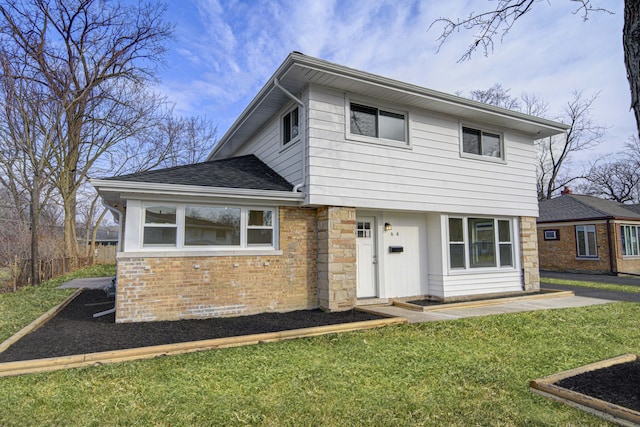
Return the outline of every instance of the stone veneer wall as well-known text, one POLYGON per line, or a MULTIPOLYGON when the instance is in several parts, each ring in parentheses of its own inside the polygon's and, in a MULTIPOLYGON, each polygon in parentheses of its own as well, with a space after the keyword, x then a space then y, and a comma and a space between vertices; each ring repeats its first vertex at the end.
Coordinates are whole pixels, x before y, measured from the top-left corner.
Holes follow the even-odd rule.
POLYGON ((247 315, 265 312, 279 312, 318 308, 317 281, 318 274, 317 265, 318 254, 316 220, 317 210, 281 207, 279 212, 280 248, 283 254, 259 256, 137 257, 132 253, 121 254, 118 258, 118 282, 116 302, 117 311, 116 322, 132 322, 247 315))
POLYGON ((575 224, 565 225, 560 226, 556 225, 552 225, 540 224, 538 228, 540 267, 543 270, 565 272, 590 272, 604 274, 610 272, 610 267, 607 230, 606 223, 595 224, 598 255, 598 258, 577 258, 577 250, 576 241, 575 224), (553 229, 558 230, 559 236, 559 240, 544 240, 544 229, 548 230, 553 229))
POLYGON ((523 275, 523 285, 525 291, 536 291, 540 289, 540 281, 537 238, 536 227, 536 218, 532 217, 520 217, 520 239, 522 263, 523 275))
POLYGON ((320 207, 318 211, 317 221, 318 233, 318 295, 320 308, 331 311, 340 311, 352 309, 356 304, 357 297, 356 292, 357 281, 356 258, 356 238, 355 234, 356 216, 355 208, 341 207, 320 207))

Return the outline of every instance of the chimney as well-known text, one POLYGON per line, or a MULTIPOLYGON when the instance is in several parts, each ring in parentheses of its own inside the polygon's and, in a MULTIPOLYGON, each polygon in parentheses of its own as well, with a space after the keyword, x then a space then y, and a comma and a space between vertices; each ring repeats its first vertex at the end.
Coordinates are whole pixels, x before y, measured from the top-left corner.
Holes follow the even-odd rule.
POLYGON ((561 195, 564 195, 571 194, 574 192, 568 187, 570 186, 565 185, 563 190, 561 191, 561 195))

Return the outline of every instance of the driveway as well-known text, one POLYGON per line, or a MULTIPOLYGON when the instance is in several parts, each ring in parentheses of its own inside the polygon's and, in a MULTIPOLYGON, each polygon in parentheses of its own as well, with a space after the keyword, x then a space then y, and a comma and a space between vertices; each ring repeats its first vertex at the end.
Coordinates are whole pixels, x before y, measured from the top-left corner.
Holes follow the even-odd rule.
POLYGON ((617 301, 640 302, 640 293, 613 291, 589 288, 577 286, 561 285, 552 284, 545 282, 545 278, 553 278, 570 280, 596 282, 597 283, 608 283, 640 287, 640 277, 622 277, 606 275, 550 272, 541 271, 541 287, 552 289, 573 291, 578 296, 605 299, 617 301))

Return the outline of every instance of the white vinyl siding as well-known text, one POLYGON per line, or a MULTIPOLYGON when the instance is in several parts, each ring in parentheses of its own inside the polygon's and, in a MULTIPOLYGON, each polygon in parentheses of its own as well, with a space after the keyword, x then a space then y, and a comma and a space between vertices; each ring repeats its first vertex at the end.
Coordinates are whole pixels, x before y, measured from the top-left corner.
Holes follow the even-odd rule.
POLYGON ((532 160, 535 156, 532 140, 527 137, 507 132, 503 133, 505 161, 501 163, 478 161, 460 157, 460 122, 455 118, 420 110, 411 110, 409 123, 410 147, 394 147, 346 139, 346 94, 312 86, 309 97, 308 124, 309 146, 308 152, 309 184, 307 203, 317 205, 353 206, 383 209, 393 206, 395 210, 434 211, 457 213, 475 212, 479 215, 538 216, 534 166, 532 160))

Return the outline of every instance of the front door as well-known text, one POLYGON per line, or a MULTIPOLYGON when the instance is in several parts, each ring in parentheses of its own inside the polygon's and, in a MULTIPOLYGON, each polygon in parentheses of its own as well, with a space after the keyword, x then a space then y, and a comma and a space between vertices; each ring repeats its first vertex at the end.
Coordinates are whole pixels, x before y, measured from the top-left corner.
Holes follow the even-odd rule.
POLYGON ((357 298, 368 298, 377 297, 376 268, 375 221, 375 217, 358 217, 356 222, 357 270, 357 298))

